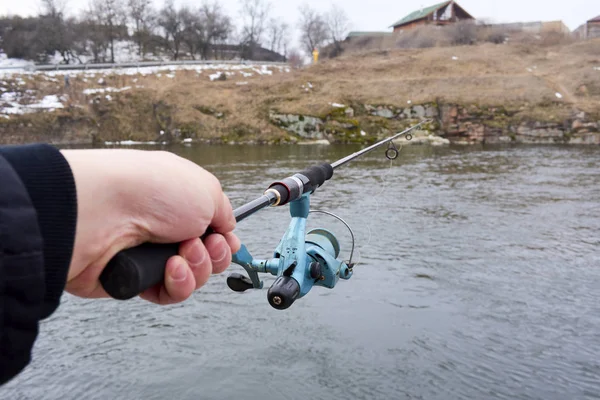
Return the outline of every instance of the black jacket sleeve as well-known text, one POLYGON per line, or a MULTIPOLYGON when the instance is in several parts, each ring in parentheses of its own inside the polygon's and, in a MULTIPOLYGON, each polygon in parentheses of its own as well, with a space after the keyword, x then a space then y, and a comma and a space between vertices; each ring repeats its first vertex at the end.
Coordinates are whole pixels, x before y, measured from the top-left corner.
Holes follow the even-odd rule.
POLYGON ((20 146, 0 146, 0 385, 6 383, 23 370, 31 360, 31 351, 38 334, 39 321, 51 315, 59 305, 66 281, 74 243, 77 214, 76 190, 73 175, 67 162, 58 149, 45 143, 20 146))

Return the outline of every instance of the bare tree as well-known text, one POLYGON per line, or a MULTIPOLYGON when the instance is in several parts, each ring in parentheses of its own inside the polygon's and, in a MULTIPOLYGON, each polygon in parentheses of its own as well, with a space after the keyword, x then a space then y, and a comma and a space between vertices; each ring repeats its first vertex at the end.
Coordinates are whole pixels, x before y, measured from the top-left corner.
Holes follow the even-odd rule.
POLYGON ((42 10, 40 14, 43 15, 47 15, 53 17, 58 17, 62 18, 65 13, 65 9, 67 5, 67 0, 40 0, 40 5, 42 10))
POLYGON ((138 47, 138 53, 141 57, 145 52, 145 47, 149 38, 151 29, 152 22, 154 15, 154 11, 151 0, 127 0, 127 14, 134 27, 133 37, 138 47))
POLYGON ((342 43, 350 28, 350 21, 344 9, 335 4, 333 4, 327 15, 327 24, 330 38, 334 45, 333 57, 338 56, 342 51, 342 43))
POLYGON ((114 43, 122 34, 125 20, 124 15, 123 4, 121 0, 92 0, 92 11, 96 19, 103 28, 104 34, 109 45, 111 58, 111 63, 115 63, 114 50, 114 43))
POLYGON ((298 68, 302 66, 303 65, 303 61, 301 53, 296 49, 292 49, 289 53, 289 57, 287 59, 290 64, 293 68, 298 68))
POLYGON ((186 45, 192 59, 195 59, 195 56, 203 46, 206 39, 205 35, 206 35, 204 24, 199 12, 195 12, 185 6, 178 10, 182 25, 182 42, 186 45))
POLYGON ((289 45, 290 37, 289 39, 290 32, 288 24, 284 22, 280 22, 272 17, 269 22, 267 29, 269 46, 270 50, 281 54, 285 57, 287 52, 287 48, 289 45))
POLYGON ((166 47, 171 50, 174 60, 177 60, 180 54, 181 47, 184 37, 184 25, 182 19, 182 14, 175 8, 173 0, 166 0, 164 7, 160 11, 160 15, 158 23, 164 30, 166 47))
POLYGON ((231 35, 233 27, 230 17, 226 15, 217 1, 216 0, 212 3, 204 2, 200 8, 200 14, 204 30, 204 41, 201 50, 202 58, 207 60, 212 49, 216 44, 225 42, 231 35))
POLYGON ((95 63, 105 61, 103 56, 108 48, 108 42, 100 16, 97 13, 92 3, 89 3, 87 12, 82 12, 81 25, 83 28, 82 32, 84 35, 84 40, 86 44, 85 48, 91 52, 95 63))
POLYGON ((66 0, 40 0, 41 10, 37 26, 36 43, 39 52, 48 55, 54 55, 56 51, 61 55, 64 63, 69 63, 73 57, 72 51, 74 39, 74 26, 75 22, 72 18, 67 20, 65 17, 66 0))
POLYGON ((253 59, 256 48, 261 45, 262 40, 262 36, 266 27, 266 23, 269 13, 269 4, 264 0, 240 0, 243 23, 242 28, 242 44, 246 49, 245 53, 246 58, 253 59))
POLYGON ((305 3, 299 8, 300 16, 299 26, 301 33, 301 41, 305 50, 309 55, 312 54, 313 49, 318 48, 326 44, 329 37, 328 27, 324 17, 305 3))

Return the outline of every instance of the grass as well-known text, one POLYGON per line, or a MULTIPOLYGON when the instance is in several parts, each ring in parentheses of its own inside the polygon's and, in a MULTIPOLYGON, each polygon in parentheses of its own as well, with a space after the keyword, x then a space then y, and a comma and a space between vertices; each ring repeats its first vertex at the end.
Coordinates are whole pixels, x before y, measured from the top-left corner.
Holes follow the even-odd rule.
POLYGON ((357 121, 366 128, 374 129, 386 123, 360 114, 364 104, 383 104, 401 108, 431 102, 506 108, 516 119, 560 122, 569 117, 574 110, 580 110, 600 119, 600 70, 593 69, 600 66, 600 40, 544 46, 523 43, 410 49, 359 51, 287 73, 274 70, 273 75, 246 77, 237 74, 224 81, 209 81, 206 71, 199 75, 194 71, 177 70, 174 78, 156 74, 143 76, 113 75, 103 76, 106 86, 117 88, 131 86, 130 90, 110 94, 111 100, 106 100, 106 94, 84 95, 83 89, 102 87, 97 82, 99 75, 93 78, 82 75, 70 78, 70 89, 64 90, 62 76, 56 76, 56 82, 41 74, 25 77, 26 85, 16 85, 14 80, 4 78, 7 90, 32 90, 39 99, 47 94, 70 95, 64 109, 53 113, 31 114, 0 121, 0 141, 14 140, 23 131, 42 137, 47 129, 55 136, 61 129, 68 131, 69 137, 94 137, 100 140, 156 140, 162 130, 170 135, 218 141, 293 142, 298 140, 269 121, 269 111, 324 117, 332 111, 331 103, 341 103, 355 107, 357 121), (562 100, 555 97, 556 91, 563 95, 562 100))

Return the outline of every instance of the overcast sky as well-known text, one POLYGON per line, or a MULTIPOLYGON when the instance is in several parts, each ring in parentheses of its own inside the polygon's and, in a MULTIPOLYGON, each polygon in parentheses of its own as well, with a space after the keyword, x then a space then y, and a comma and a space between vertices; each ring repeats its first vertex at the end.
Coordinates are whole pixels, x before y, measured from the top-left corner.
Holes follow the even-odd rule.
MULTIPOLYGON (((572 30, 591 18, 600 15, 600 0, 462 0, 456 2, 477 19, 490 19, 496 22, 516 22, 561 20, 572 30)), ((272 16, 288 21, 295 29, 297 21, 297 10, 301 4, 306 3, 318 10, 326 11, 334 2, 344 7, 352 23, 352 30, 373 31, 383 31, 390 30, 390 25, 416 9, 438 3, 443 0, 280 0, 269 0, 272 6, 271 10, 272 16)), ((0 15, 12 14, 27 15, 36 15, 39 8, 39 0, 0 0, 0 15)), ((233 18, 239 16, 239 0, 219 0, 222 5, 233 18)), ((89 0, 67 0, 71 13, 77 13, 86 6, 89 0)), ((199 5, 200 0, 175 0, 177 4, 199 5)), ((162 0, 152 0, 157 4, 162 4, 162 0)))

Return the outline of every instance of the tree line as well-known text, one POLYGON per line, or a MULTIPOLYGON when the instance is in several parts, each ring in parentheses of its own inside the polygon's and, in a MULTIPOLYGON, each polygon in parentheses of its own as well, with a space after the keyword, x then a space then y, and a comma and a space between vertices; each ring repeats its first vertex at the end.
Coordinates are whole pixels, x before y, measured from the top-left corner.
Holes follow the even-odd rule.
POLYGON ((349 19, 341 7, 334 5, 326 13, 320 13, 305 4, 299 8, 297 26, 292 26, 271 15, 271 4, 266 0, 241 0, 238 16, 228 14, 219 4, 217 0, 204 0, 196 7, 175 5, 173 0, 167 0, 159 7, 153 6, 152 0, 89 0, 85 10, 79 16, 67 14, 69 0, 40 0, 40 13, 34 17, 6 16, 0 18, 0 48, 11 58, 19 58, 44 63, 59 54, 63 64, 81 63, 84 55, 89 58, 89 62, 115 62, 116 44, 120 41, 128 41, 135 44, 136 52, 141 60, 151 56, 167 57, 172 60, 191 59, 220 59, 239 58, 249 60, 266 59, 299 62, 301 56, 298 49, 291 46, 294 33, 298 33, 301 49, 309 56, 313 49, 329 46, 328 55, 335 56, 342 52, 341 44, 350 26, 349 19))

